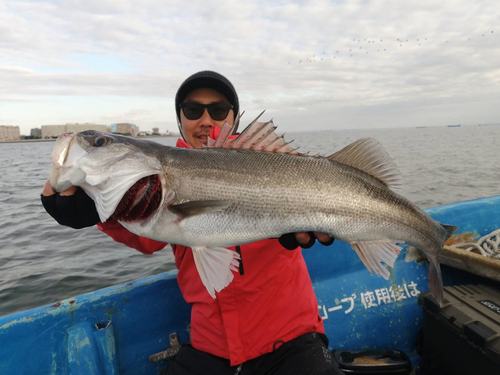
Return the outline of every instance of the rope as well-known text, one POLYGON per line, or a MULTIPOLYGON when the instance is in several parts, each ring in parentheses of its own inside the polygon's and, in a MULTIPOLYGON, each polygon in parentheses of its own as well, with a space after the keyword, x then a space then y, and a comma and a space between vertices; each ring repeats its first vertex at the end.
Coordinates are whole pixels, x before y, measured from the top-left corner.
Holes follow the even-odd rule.
POLYGON ((481 238, 475 243, 464 243, 453 245, 452 247, 463 249, 466 251, 475 251, 486 257, 500 260, 500 229, 498 229, 481 238))

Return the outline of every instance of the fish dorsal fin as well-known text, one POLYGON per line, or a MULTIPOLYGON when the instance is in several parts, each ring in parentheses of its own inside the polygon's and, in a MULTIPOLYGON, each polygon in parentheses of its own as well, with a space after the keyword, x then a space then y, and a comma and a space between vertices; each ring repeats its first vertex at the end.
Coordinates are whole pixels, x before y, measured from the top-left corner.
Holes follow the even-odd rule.
POLYGON ((224 124, 219 135, 215 141, 209 138, 206 148, 226 148, 273 152, 290 154, 304 156, 308 155, 297 152, 297 148, 290 146, 293 141, 285 142, 283 135, 279 136, 275 133, 276 127, 272 120, 267 122, 259 122, 258 120, 265 111, 263 111, 249 124, 237 138, 230 139, 230 136, 232 127, 227 123, 224 124))
MULTIPOLYGON (((232 126, 225 122, 220 131, 219 135, 215 141, 211 146, 211 147, 215 148, 219 148, 224 147, 224 146, 232 132, 232 126)), ((208 139, 212 138, 208 137, 208 139)))
POLYGON ((387 152, 381 144, 376 140, 372 138, 362 138, 352 143, 341 150, 327 157, 329 159, 356 168, 369 174, 382 182, 389 188, 394 191, 401 191, 403 187, 404 183, 403 179, 399 171, 387 152))
POLYGON ((265 111, 262 111, 242 132, 235 140, 232 144, 230 148, 240 149, 244 149, 244 146, 262 127, 266 124, 258 121, 258 120, 262 115, 265 111))

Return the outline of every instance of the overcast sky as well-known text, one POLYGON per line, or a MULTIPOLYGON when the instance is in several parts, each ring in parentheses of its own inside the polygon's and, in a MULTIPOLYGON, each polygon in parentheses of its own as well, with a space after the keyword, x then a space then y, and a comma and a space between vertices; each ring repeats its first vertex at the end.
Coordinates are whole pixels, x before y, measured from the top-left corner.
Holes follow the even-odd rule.
POLYGON ((36 1, 0 0, 0 125, 20 125, 22 134, 39 125, 90 122, 102 124, 132 122, 147 130, 157 126, 161 131, 176 130, 173 100, 177 88, 188 75, 203 69, 216 70, 231 79, 240 96, 240 103, 247 121, 264 109, 268 120, 272 116, 281 131, 424 126, 489 123, 500 122, 500 7, 499 1, 424 0, 412 1, 251 1, 206 0, 196 1, 116 1, 92 0, 36 1))

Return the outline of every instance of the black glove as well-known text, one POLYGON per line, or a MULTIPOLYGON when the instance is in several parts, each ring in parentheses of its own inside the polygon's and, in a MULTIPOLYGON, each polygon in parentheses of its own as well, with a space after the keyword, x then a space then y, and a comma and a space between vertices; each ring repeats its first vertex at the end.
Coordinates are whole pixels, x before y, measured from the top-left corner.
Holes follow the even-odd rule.
POLYGON ((48 196, 41 195, 41 200, 45 209, 58 223, 75 229, 79 229, 96 225, 100 220, 94 202, 81 188, 78 187, 74 195, 62 196, 58 193, 48 196))
MULTIPOLYGON (((300 246, 307 249, 313 246, 316 240, 316 238, 313 232, 307 232, 310 236, 310 240, 306 245, 302 245, 296 240, 295 233, 288 233, 283 235, 278 239, 281 245, 288 250, 293 250, 300 246)), ((334 240, 333 237, 327 242, 323 242, 319 241, 322 245, 327 246, 333 244, 334 240)))

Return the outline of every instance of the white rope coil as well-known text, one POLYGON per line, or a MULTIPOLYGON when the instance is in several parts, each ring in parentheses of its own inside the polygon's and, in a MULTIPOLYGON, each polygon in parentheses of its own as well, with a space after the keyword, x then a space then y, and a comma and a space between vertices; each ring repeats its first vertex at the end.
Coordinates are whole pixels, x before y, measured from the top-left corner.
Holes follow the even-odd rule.
POLYGON ((479 252, 483 256, 500 260, 500 229, 498 229, 481 238, 475 243, 466 243, 456 244, 452 246, 456 248, 463 249, 467 251, 479 252))

